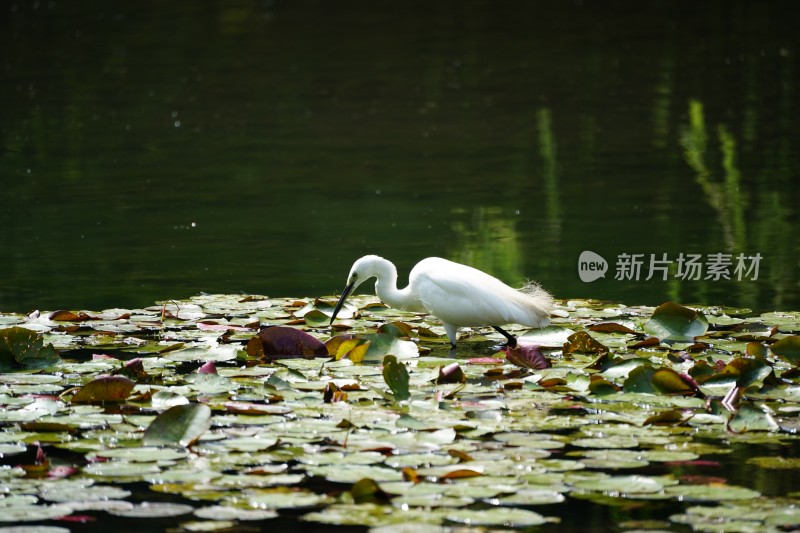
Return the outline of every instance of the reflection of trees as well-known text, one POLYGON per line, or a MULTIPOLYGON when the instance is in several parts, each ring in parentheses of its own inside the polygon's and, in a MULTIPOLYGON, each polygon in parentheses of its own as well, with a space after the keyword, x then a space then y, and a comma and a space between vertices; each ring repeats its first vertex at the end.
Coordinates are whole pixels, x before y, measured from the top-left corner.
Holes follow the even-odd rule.
MULTIPOLYGON (((704 104, 692 99, 689 103, 689 121, 680 139, 685 161, 695 172, 695 180, 705 196, 708 203, 717 213, 728 251, 732 253, 760 253, 766 257, 766 264, 762 266, 762 276, 766 277, 774 291, 773 305, 780 308, 785 290, 796 278, 796 264, 793 259, 797 246, 792 225, 788 221, 791 210, 785 206, 780 192, 767 187, 759 187, 750 193, 756 199, 749 201, 743 190, 745 186, 737 164, 738 152, 736 141, 728 126, 720 123, 716 129, 716 143, 709 139, 704 112, 704 104), (720 155, 719 168, 715 169, 712 158, 718 149, 720 155)), ((743 283, 736 286, 744 305, 757 306, 758 296, 756 287, 750 283, 743 283)), ((773 181, 768 176, 759 181, 766 183, 773 181)), ((760 173, 768 173, 770 169, 764 169, 760 173)))
POLYGON ((680 140, 686 162, 696 173, 695 179, 712 207, 718 214, 728 249, 732 251, 743 251, 747 248, 744 219, 745 201, 741 188, 741 175, 736 165, 736 142, 725 125, 717 126, 717 138, 722 155, 722 170, 724 175, 722 180, 715 180, 708 163, 709 141, 704 116, 702 103, 692 100, 689 107, 689 124, 680 140))

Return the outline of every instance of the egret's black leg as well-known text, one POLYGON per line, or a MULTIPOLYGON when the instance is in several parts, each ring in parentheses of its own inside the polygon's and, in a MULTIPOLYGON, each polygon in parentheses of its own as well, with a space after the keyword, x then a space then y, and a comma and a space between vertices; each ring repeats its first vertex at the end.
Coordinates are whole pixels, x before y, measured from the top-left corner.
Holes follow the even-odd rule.
POLYGON ((517 345, 517 340, 515 336, 509 333, 500 327, 498 326, 492 326, 493 328, 507 339, 507 346, 514 349, 517 345))

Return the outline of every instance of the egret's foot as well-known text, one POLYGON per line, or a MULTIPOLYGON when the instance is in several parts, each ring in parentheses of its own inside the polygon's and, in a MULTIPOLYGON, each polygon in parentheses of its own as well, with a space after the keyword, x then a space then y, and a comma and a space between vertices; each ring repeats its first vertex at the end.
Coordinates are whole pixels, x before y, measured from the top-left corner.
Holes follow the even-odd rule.
POLYGON ((517 348, 517 338, 500 327, 498 326, 492 326, 493 328, 507 339, 507 347, 512 348, 517 348))

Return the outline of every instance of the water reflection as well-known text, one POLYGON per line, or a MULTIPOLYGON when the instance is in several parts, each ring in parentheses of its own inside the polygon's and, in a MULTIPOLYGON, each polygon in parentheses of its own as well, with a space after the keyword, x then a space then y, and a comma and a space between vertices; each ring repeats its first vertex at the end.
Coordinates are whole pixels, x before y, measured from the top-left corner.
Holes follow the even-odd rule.
POLYGON ((745 201, 741 192, 740 173, 736 165, 736 142, 725 125, 721 124, 717 127, 718 148, 722 154, 722 179, 716 181, 707 164, 709 145, 702 103, 692 100, 689 106, 689 124, 681 139, 687 164, 696 172, 695 179, 705 195, 708 202, 718 214, 720 223, 724 233, 726 246, 729 251, 736 252, 744 251, 747 247, 744 221, 745 201))
POLYGON ((454 248, 448 255, 452 260, 473 266, 484 271, 489 272, 513 285, 521 285, 526 279, 515 216, 504 213, 501 207, 476 207, 467 212, 457 213, 458 219, 451 228, 457 237, 454 248))

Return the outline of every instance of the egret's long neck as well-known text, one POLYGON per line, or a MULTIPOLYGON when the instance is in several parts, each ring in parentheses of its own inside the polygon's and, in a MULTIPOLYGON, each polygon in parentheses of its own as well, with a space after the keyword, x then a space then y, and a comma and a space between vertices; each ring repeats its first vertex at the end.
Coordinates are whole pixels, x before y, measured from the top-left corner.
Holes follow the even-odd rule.
POLYGON ((418 310, 420 303, 411 293, 410 286, 403 289, 397 289, 397 278, 398 276, 396 267, 389 260, 384 260, 376 265, 376 281, 375 288, 377 296, 386 304, 396 309, 414 311, 418 310))

